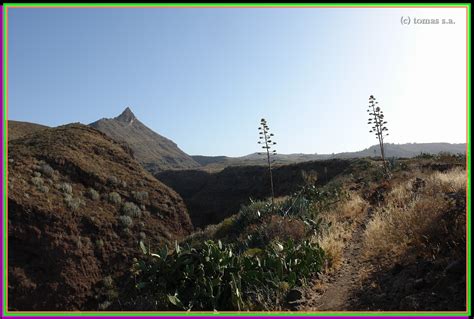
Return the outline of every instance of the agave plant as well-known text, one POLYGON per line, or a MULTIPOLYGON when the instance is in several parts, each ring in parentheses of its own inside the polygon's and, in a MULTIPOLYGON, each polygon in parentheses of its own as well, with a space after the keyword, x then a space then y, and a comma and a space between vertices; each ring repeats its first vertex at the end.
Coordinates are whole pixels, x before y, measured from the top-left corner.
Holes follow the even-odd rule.
POLYGON ((380 151, 384 169, 387 174, 388 170, 385 158, 384 141, 384 137, 389 135, 387 126, 386 128, 387 121, 385 121, 384 114, 374 96, 370 94, 369 101, 369 105, 367 111, 369 114, 368 124, 372 125, 369 133, 374 133, 379 143, 380 151))
POLYGON ((258 144, 261 144, 262 149, 264 149, 266 153, 267 159, 268 168, 270 177, 271 192, 272 208, 274 205, 274 188, 272 172, 272 166, 273 160, 270 158, 276 155, 276 150, 273 148, 277 143, 273 141, 274 134, 270 132, 266 121, 263 117, 258 128, 259 132, 259 139, 258 144))

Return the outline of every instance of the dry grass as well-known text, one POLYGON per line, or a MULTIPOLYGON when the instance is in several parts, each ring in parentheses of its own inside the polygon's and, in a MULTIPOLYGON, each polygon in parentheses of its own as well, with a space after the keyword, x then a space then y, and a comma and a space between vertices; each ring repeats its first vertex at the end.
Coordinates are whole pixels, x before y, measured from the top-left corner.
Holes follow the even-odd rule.
POLYGON ((327 257, 328 263, 327 267, 334 269, 338 269, 342 263, 343 259, 343 253, 345 246, 345 242, 351 237, 351 232, 347 224, 341 223, 337 223, 317 234, 313 239, 324 251, 327 257))
POLYGON ((321 217, 323 218, 324 223, 331 226, 324 229, 313 237, 313 239, 325 252, 329 262, 328 267, 334 270, 339 268, 343 260, 343 254, 346 244, 350 239, 357 221, 360 220, 362 213, 367 207, 367 203, 356 193, 352 193, 350 199, 341 203, 329 211, 322 213, 321 217))
POLYGON ((367 204, 362 198, 359 194, 352 193, 349 200, 345 201, 341 204, 334 210, 335 214, 336 220, 346 219, 348 218, 354 221, 358 220, 365 208, 366 208, 367 204))
POLYGON ((430 177, 429 175, 427 183, 429 194, 435 194, 439 192, 449 193, 456 192, 465 191, 466 187, 466 174, 464 169, 456 168, 445 173, 437 172, 433 173, 430 177))
MULTIPOLYGON (((435 172, 423 177, 424 182, 421 188, 413 187, 415 179, 402 183, 393 187, 386 200, 386 205, 377 210, 374 216, 367 226, 364 236, 365 255, 369 257, 379 256, 391 259, 403 256, 409 249, 417 250, 419 254, 423 253, 430 254, 433 258, 436 250, 435 246, 440 247, 436 242, 446 240, 446 236, 452 236, 452 225, 446 225, 446 212, 454 208, 454 202, 448 198, 446 194, 457 192, 461 194, 466 191, 465 170, 455 169, 445 173, 435 172)), ((454 241, 461 240, 464 233, 461 226, 457 228, 454 241)))

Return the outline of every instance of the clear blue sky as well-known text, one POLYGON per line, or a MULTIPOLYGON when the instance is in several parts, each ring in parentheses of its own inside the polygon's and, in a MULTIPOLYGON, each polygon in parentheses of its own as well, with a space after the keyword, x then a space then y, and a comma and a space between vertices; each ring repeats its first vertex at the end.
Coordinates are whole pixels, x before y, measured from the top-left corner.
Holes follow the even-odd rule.
POLYGON ((374 94, 385 111, 391 135, 386 142, 465 142, 466 100, 465 13, 462 9, 148 9, 9 9, 9 119, 33 122, 54 126, 74 122, 89 123, 101 118, 115 117, 127 106, 150 128, 174 141, 188 154, 240 156, 257 151, 259 118, 266 118, 278 144, 278 153, 328 153, 359 150, 376 143, 375 137, 368 133, 366 106, 369 95, 374 94), (401 15, 422 18, 453 18, 456 25, 400 25, 401 15))

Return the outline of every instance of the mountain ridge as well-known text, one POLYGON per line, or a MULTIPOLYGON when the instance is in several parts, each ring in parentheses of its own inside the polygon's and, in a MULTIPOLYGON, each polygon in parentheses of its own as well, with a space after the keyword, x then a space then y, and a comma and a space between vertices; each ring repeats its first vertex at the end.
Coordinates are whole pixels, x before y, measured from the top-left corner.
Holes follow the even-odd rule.
MULTIPOLYGON (((422 153, 433 154, 444 152, 456 154, 466 154, 466 143, 458 143, 433 142, 435 143, 405 143, 401 144, 389 143, 385 143, 385 153, 387 159, 392 157, 401 158, 409 158, 417 156, 422 153)), ((380 157, 379 145, 373 145, 363 150, 351 152, 345 152, 330 154, 306 154, 302 153, 282 154, 277 154, 274 158, 276 165, 280 165, 310 161, 333 159, 343 159, 369 157, 380 157)), ((238 157, 218 156, 191 155, 191 157, 205 168, 213 170, 217 170, 227 166, 266 165, 266 155, 259 155, 259 153, 253 153, 238 157)))
POLYGON ((113 139, 126 142, 133 151, 135 158, 148 170, 152 172, 157 172, 172 169, 183 169, 198 168, 200 165, 187 154, 179 148, 175 142, 155 132, 139 121, 130 108, 127 106, 121 114, 114 118, 103 118, 88 125, 104 133, 113 139))
MULTIPOLYGON (((204 169, 217 170, 227 166, 265 165, 265 156, 253 153, 238 157, 234 157, 222 155, 213 156, 199 155, 189 155, 180 149, 175 142, 155 132, 139 121, 130 107, 126 107, 122 113, 113 118, 103 118, 88 125, 116 140, 128 144, 136 159, 148 170, 153 173, 169 170, 192 169, 204 169)), ((434 143, 385 143, 386 157, 414 157, 422 153, 435 154, 442 152, 466 154, 466 143, 432 142, 434 143)), ((277 165, 338 158, 380 157, 379 145, 373 145, 362 150, 327 154, 307 154, 301 153, 279 154, 274 158, 277 165)), ((49 127, 40 124, 8 120, 8 135, 9 141, 49 127)))

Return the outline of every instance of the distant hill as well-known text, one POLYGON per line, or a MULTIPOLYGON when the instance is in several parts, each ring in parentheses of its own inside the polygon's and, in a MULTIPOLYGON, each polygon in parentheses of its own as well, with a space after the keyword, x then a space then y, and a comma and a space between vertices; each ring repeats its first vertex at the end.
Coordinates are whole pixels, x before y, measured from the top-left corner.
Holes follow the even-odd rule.
POLYGON ((210 156, 194 155, 196 156, 191 156, 193 160, 203 166, 215 163, 220 163, 224 162, 228 160, 232 160, 232 158, 231 157, 223 156, 210 156))
POLYGON ((156 133, 139 121, 135 116, 128 106, 119 116, 111 119, 102 119, 92 123, 89 125, 116 140, 126 142, 133 151, 135 158, 148 170, 152 172, 157 172, 165 170, 199 168, 201 165, 188 155, 178 148, 174 142, 156 133))
MULTIPOLYGON (((387 143, 385 146, 386 157, 409 158, 414 157, 422 153, 435 154, 443 152, 455 154, 465 154, 466 150, 466 143, 455 144, 447 143, 418 143, 396 144, 387 143)), ((363 150, 354 152, 347 152, 331 154, 304 154, 300 153, 294 154, 279 154, 274 157, 275 165, 283 165, 317 160, 338 159, 343 159, 369 157, 376 157, 380 156, 379 145, 374 145, 363 150)), ((254 153, 240 157, 212 156, 205 156, 197 155, 191 157, 202 165, 205 170, 212 171, 220 170, 228 166, 266 165, 266 156, 258 153, 254 153)))
POLYGON ((156 245, 170 244, 191 232, 192 226, 184 202, 178 194, 157 180, 129 155, 128 149, 102 133, 85 125, 73 124, 39 131, 9 143, 8 191, 8 289, 10 310, 61 310, 65 311, 98 309, 104 297, 98 288, 103 287, 104 278, 109 278, 118 292, 127 282, 122 276, 129 268, 133 258, 142 254, 137 244, 141 239, 156 245))
MULTIPOLYGON (((455 144, 447 143, 417 143, 397 144, 387 143, 385 146, 386 157, 403 157, 410 158, 422 154, 420 153, 437 154, 443 152, 455 154, 464 154, 466 151, 466 144, 464 143, 455 144)), ((351 152, 341 153, 334 155, 340 158, 359 157, 380 156, 379 145, 375 145, 358 152, 351 152)))
POLYGON ((9 120, 8 123, 8 141, 23 137, 29 134, 48 128, 48 126, 32 123, 19 121, 9 120))

